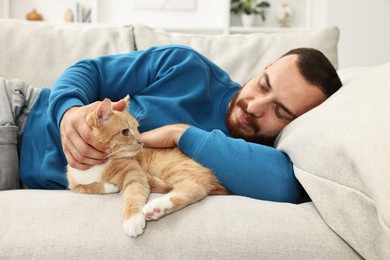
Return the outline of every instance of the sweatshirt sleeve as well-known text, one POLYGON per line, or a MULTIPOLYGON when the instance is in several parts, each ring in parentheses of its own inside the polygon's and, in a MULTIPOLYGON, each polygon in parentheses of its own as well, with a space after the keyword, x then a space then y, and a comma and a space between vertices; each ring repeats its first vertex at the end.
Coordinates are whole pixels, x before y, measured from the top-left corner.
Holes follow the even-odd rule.
POLYGON ((116 101, 124 97, 128 94, 131 96, 139 90, 149 84, 150 74, 150 63, 148 57, 149 53, 141 52, 133 52, 125 54, 110 55, 89 59, 82 60, 67 69, 56 81, 51 92, 49 100, 49 111, 51 118, 58 126, 65 111, 71 107, 86 105, 105 98, 109 98, 114 101, 116 101), (130 88, 127 86, 135 86, 130 88))
POLYGON ((241 139, 230 138, 218 130, 207 132, 195 127, 190 127, 184 133, 179 141, 179 147, 183 152, 203 165, 211 169, 217 177, 220 182, 234 195, 240 195, 258 199, 282 202, 298 203, 301 194, 302 188, 294 175, 292 163, 288 156, 282 152, 274 148, 258 144, 247 142, 241 139))

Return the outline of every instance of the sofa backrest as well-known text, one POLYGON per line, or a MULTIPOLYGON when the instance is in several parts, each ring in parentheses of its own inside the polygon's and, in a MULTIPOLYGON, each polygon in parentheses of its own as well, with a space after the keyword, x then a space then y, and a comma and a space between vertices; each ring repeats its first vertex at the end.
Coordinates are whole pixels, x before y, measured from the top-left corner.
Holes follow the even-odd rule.
POLYGON ((38 22, 31 22, 5 19, 0 21, 0 77, 12 79, 21 79, 36 87, 51 87, 58 76, 68 67, 83 58, 98 56, 102 55, 128 52, 134 50, 134 41, 132 27, 120 27, 97 25, 82 25, 68 24, 56 25, 38 22))
POLYGON ((56 25, 39 22, 31 22, 16 20, 0 19, 0 77, 12 79, 22 79, 37 87, 51 87, 56 79, 65 69, 83 58, 127 52, 159 45, 172 44, 180 44, 192 47, 212 60, 228 72, 234 80, 242 84, 248 80, 287 51, 297 47, 312 47, 321 50, 330 60, 336 68, 338 64, 337 53, 337 45, 339 37, 339 31, 335 26, 323 29, 299 31, 287 33, 259 33, 236 35, 200 35, 172 33, 142 25, 119 26, 66 24, 56 25))
POLYGON ((195 35, 179 33, 170 33, 163 30, 135 24, 134 26, 135 43, 137 49, 145 49, 156 45, 177 44, 186 45, 192 47, 216 63, 229 73, 232 79, 242 84, 246 83, 249 79, 256 75, 267 65, 274 62, 278 58, 286 52, 294 48, 303 47, 310 47, 318 49, 324 53, 335 67, 338 68, 338 57, 337 46, 339 38, 339 31, 337 27, 289 32, 267 33, 238 34, 230 35, 195 35))

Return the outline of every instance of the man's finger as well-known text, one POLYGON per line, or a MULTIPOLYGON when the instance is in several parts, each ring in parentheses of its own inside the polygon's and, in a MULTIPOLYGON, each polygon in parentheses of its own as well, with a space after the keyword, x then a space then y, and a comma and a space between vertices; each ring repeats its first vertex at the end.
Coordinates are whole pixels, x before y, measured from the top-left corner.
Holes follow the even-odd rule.
POLYGON ((74 143, 79 145, 77 145, 79 151, 83 156, 98 159, 103 159, 106 155, 107 157, 107 153, 110 153, 109 148, 104 145, 97 140, 94 136, 90 128, 85 124, 80 127, 79 132, 80 135, 78 139, 73 140, 74 143))
POLYGON ((84 142, 82 138, 76 133, 78 132, 73 132, 73 134, 69 139, 65 135, 62 137, 63 149, 68 162, 71 166, 81 170, 86 167, 80 167, 81 164, 91 166, 100 163, 106 158, 107 154, 98 150, 84 142))

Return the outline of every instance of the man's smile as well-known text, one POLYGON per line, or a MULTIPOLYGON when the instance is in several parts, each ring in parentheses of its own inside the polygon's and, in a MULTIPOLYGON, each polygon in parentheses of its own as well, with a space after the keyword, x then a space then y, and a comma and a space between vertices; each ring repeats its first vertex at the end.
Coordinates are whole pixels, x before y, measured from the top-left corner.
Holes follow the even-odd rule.
POLYGON ((239 122, 242 126, 244 130, 250 131, 254 133, 258 133, 260 130, 258 126, 257 126, 253 116, 246 111, 247 104, 242 100, 241 100, 237 102, 238 112, 238 120, 239 122))
POLYGON ((251 127, 251 125, 245 112, 242 108, 240 108, 239 113, 239 118, 242 124, 246 126, 251 127))

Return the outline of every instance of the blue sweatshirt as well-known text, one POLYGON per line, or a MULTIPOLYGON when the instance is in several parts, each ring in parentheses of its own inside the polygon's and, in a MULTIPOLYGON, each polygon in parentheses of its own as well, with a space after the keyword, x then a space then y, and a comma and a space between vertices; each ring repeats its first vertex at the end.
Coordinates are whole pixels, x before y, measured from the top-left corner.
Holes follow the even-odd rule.
POLYGON ((20 172, 22 181, 30 188, 64 189, 68 186, 65 173, 66 160, 62 150, 59 129, 61 118, 66 110, 74 106, 86 105, 106 97, 116 101, 129 94, 131 97, 130 112, 135 116, 142 119, 139 129, 141 133, 168 124, 182 123, 191 125, 180 138, 178 146, 185 154, 214 171, 220 182, 233 194, 274 201, 297 202, 300 196, 302 188, 294 176, 292 164, 288 156, 275 148, 248 142, 230 137, 228 132, 225 118, 230 100, 239 91, 240 86, 229 77, 224 71, 200 54, 189 48, 181 46, 164 46, 123 54, 106 56, 83 60, 69 68, 58 78, 52 90, 43 89, 37 99, 27 120, 23 137, 20 172))

